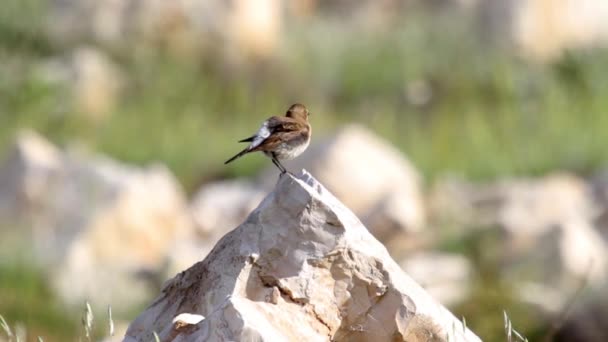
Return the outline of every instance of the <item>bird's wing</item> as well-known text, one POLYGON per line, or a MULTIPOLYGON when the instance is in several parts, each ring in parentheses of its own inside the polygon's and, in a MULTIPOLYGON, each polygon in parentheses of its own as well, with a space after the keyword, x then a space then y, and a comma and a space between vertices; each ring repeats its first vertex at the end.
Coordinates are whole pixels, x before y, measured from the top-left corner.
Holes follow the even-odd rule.
POLYGON ((260 128, 253 138, 253 140, 250 145, 249 148, 251 150, 257 147, 272 134, 272 127, 269 127, 270 119, 265 121, 264 121, 260 128))
POLYGON ((249 149, 252 150, 258 147, 272 135, 276 133, 282 132, 287 133, 299 130, 300 128, 300 124, 289 118, 274 116, 264 122, 254 137, 250 146, 249 145, 249 149))
POLYGON ((301 124, 291 118, 285 117, 281 117, 273 116, 267 120, 269 129, 271 130, 271 133, 296 131, 301 128, 301 124))

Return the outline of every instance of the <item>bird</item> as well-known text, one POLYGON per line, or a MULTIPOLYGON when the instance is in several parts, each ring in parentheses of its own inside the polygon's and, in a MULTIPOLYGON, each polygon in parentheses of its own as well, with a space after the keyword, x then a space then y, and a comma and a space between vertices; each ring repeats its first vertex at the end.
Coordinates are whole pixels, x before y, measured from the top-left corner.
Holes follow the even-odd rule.
POLYGON ((250 144, 244 149, 223 164, 227 164, 239 158, 248 153, 261 151, 272 160, 273 164, 280 169, 282 175, 288 172, 286 168, 281 164, 280 160, 290 160, 295 158, 305 151, 311 140, 312 129, 308 120, 310 113, 304 105, 297 103, 290 106, 284 116, 272 116, 263 122, 257 133, 237 142, 249 142, 250 144))

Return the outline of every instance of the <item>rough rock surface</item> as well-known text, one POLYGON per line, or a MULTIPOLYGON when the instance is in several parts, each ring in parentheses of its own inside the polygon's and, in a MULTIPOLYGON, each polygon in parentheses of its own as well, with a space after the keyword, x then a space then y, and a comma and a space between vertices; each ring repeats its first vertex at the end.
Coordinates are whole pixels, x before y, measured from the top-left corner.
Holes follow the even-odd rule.
MULTIPOLYGON (((335 135, 312 144, 299 158, 284 163, 289 170, 308 169, 333 193, 363 221, 373 235, 382 241, 386 241, 394 234, 401 232, 419 232, 425 224, 425 213, 421 190, 420 177, 416 169, 402 153, 390 144, 360 125, 348 125, 339 130, 335 135)), ((275 183, 277 173, 276 168, 264 174, 264 180, 269 188, 275 183)))
POLYGON ((388 254, 383 245, 374 238, 353 214, 307 172, 295 178, 287 174, 281 178, 275 188, 245 222, 222 238, 206 258, 167 282, 159 297, 130 325, 124 341, 153 341, 153 332, 157 332, 162 341, 422 341, 478 341, 477 337, 401 270, 388 254))
POLYGON ((136 276, 153 273, 164 265, 167 254, 178 239, 186 239, 193 231, 184 195, 177 181, 165 167, 155 166, 144 168, 130 167, 102 157, 62 151, 34 133, 29 132, 21 134, 8 158, 0 169, 0 221, 3 234, 20 234, 48 274, 51 283, 61 297, 68 302, 80 305, 86 299, 102 307, 109 304, 118 312, 149 296, 149 280, 136 276))

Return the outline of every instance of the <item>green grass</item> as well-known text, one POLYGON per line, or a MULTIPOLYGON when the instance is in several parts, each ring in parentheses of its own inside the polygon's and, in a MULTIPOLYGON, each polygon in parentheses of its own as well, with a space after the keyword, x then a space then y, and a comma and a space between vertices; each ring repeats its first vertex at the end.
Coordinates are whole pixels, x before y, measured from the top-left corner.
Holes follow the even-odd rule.
MULTIPOLYGON (((8 82, 2 83, 0 145, 5 147, 19 128, 34 128, 59 143, 78 140, 101 152, 122 160, 141 164, 161 160, 172 169, 190 190, 205 179, 250 174, 265 165, 263 158, 248 157, 228 168, 221 163, 240 148, 234 141, 256 129, 263 118, 282 112, 290 102, 300 101, 310 105, 316 137, 326 134, 342 123, 360 122, 395 144, 407 154, 429 179, 444 173, 458 173, 471 178, 495 178, 506 175, 539 174, 559 168, 586 173, 604 164, 604 144, 608 139, 608 116, 603 114, 608 105, 605 76, 608 65, 605 51, 572 54, 554 65, 544 66, 526 64, 497 50, 486 51, 472 43, 451 50, 439 43, 431 47, 406 26, 381 39, 371 36, 357 41, 352 34, 342 32, 342 44, 331 53, 326 53, 312 42, 295 46, 293 56, 286 56, 282 64, 269 67, 264 75, 246 70, 229 78, 211 62, 187 63, 162 53, 136 57, 111 54, 129 79, 116 107, 103 123, 92 122, 70 108, 68 92, 39 82, 30 67, 42 58, 36 49, 23 57, 21 52, 8 56, 9 61, 20 61, 0 67, 8 82), (420 107, 409 102, 405 94, 408 84, 419 79, 429 84, 433 94, 429 104, 420 107)), ((306 35, 294 31, 297 41, 308 41, 306 35)))
POLYGON ((16 263, 7 264, 0 263, 0 313, 13 328, 18 321, 27 329, 27 333, 31 339, 41 335, 45 341, 62 341, 73 340, 79 329, 78 320, 74 320, 73 312, 62 306, 55 298, 45 279, 41 275, 40 270, 26 263, 16 263))
MULTIPOLYGON (((100 122, 89 120, 71 105, 70 91, 42 81, 35 68, 50 57, 68 55, 74 46, 53 44, 44 34, 45 9, 41 0, 6 0, 0 13, 0 156, 5 152, 19 129, 35 129, 60 146, 76 141, 99 152, 129 163, 144 164, 159 161, 169 166, 190 193, 205 180, 251 175, 270 163, 261 156, 250 156, 226 167, 222 162, 241 148, 235 141, 253 132, 265 117, 283 112, 291 102, 301 101, 310 107, 315 139, 346 123, 360 122, 399 147, 421 171, 428 182, 448 172, 472 179, 489 179, 517 175, 539 175, 558 168, 588 174, 605 165, 608 136, 608 50, 570 52, 552 65, 536 65, 522 61, 503 48, 478 42, 465 18, 432 20, 424 15, 414 16, 381 33, 362 32, 355 27, 344 29, 319 19, 309 23, 291 25, 275 63, 226 73, 220 57, 208 55, 182 60, 163 50, 141 53, 119 48, 105 51, 122 72, 127 82, 108 118, 100 122), (433 91, 429 102, 422 105, 411 102, 406 89, 420 80, 433 91)), ((0 265, 0 313, 12 322, 20 321, 49 340, 69 340, 78 329, 74 313, 67 314, 54 298, 37 269, 24 264, 0 265)), ((508 284, 497 283, 491 273, 480 274, 477 296, 457 310, 474 330, 490 340, 502 335, 502 312, 506 308, 516 326, 533 337, 537 329, 525 309, 515 303, 508 284)), ((487 240, 469 244, 455 240, 453 249, 470 251, 476 246, 487 246, 487 240)), ((480 269, 491 270, 491 266, 479 265, 480 269)), ((479 263, 484 256, 474 256, 479 263)))

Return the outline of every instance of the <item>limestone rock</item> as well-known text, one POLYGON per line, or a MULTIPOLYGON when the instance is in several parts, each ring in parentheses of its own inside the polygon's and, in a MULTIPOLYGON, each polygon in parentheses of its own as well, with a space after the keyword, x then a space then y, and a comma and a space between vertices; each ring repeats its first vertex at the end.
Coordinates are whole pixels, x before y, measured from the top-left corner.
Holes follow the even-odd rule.
POLYGON ((167 282, 159 297, 131 324, 124 341, 150 341, 155 331, 163 341, 245 341, 428 341, 480 341, 477 337, 401 270, 388 254, 382 244, 375 239, 352 213, 309 174, 305 172, 297 178, 287 175, 281 177, 276 187, 251 214, 244 223, 223 237, 206 258, 167 282), (177 316, 201 318, 176 326, 177 316))
MULTIPOLYGON (((383 240, 400 231, 419 232, 425 223, 425 212, 421 192, 420 177, 414 167, 400 151, 359 125, 350 125, 343 128, 330 138, 313 143, 298 159, 284 163, 289 170, 308 169, 348 207, 356 213, 376 237, 383 240)), ((277 172, 272 169, 264 174, 265 183, 270 186, 276 179, 277 172)))
POLYGON ((37 260, 47 272, 52 285, 66 302, 80 305, 86 298, 97 306, 112 305, 118 312, 147 297, 149 282, 136 276, 153 273, 163 266, 168 252, 179 239, 186 239, 193 231, 182 189, 167 168, 159 165, 142 168, 130 167, 102 157, 60 150, 33 133, 26 133, 21 135, 5 163, 0 168, 0 196, 2 223, 20 222, 13 233, 21 233, 37 260))

